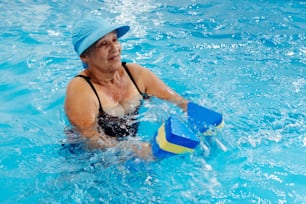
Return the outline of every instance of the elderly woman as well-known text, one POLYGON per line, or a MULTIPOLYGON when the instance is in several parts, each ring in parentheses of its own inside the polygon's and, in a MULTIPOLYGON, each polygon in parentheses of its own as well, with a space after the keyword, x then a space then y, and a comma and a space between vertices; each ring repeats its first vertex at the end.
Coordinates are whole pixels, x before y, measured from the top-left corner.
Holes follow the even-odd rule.
MULTIPOLYGON (((73 31, 72 39, 74 48, 83 63, 84 69, 68 83, 66 92, 65 109, 66 114, 70 122, 73 126, 88 142, 89 148, 109 148, 125 142, 124 137, 137 135, 138 124, 137 119, 138 110, 142 100, 150 96, 154 96, 166 100, 170 101, 186 110, 188 101, 183 98, 171 89, 154 74, 149 70, 137 64, 127 63, 121 61, 121 54, 122 48, 118 39, 128 32, 130 27, 125 25, 113 25, 103 19, 96 17, 91 17, 83 20, 77 23, 73 31)), ((140 143, 129 145, 126 143, 125 147, 129 148, 135 151, 140 157, 147 158, 151 156, 151 149, 149 144, 145 143, 140 143)))

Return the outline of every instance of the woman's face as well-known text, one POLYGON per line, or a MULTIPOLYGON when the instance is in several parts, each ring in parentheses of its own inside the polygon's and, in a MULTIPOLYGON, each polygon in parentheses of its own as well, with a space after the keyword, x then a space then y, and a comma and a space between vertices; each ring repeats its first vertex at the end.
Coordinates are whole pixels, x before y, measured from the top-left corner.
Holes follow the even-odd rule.
POLYGON ((106 35, 91 46, 81 57, 82 61, 86 63, 87 63, 89 68, 94 68, 95 67, 101 69, 105 71, 111 71, 115 70, 119 67, 121 66, 121 45, 119 41, 118 40, 116 32, 115 31, 106 35))

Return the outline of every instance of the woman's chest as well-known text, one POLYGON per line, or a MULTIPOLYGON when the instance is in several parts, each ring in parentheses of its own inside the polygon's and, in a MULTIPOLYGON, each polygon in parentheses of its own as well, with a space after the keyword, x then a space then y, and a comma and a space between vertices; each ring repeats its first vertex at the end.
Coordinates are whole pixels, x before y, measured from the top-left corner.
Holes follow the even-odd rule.
POLYGON ((114 116, 121 116, 132 112, 136 110, 136 108, 140 105, 142 97, 135 87, 132 85, 128 83, 123 83, 119 85, 114 87, 107 87, 109 88, 104 87, 99 90, 98 94, 100 98, 102 109, 107 113, 114 116))

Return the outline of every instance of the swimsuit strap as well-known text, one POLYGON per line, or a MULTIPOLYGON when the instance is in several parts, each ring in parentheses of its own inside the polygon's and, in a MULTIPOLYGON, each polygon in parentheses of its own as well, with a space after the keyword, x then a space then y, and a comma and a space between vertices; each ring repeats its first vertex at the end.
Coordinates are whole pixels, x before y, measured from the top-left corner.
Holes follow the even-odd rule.
MULTIPOLYGON (((102 108, 102 105, 100 99, 96 90, 90 79, 90 77, 83 75, 78 75, 74 77, 80 77, 86 80, 86 81, 90 86, 94 92, 97 97, 99 104, 99 112, 104 112, 102 108)), ((126 62, 122 62, 122 65, 126 71, 133 83, 138 91, 142 96, 145 100, 146 99, 150 97, 144 93, 141 92, 136 83, 129 70, 126 65, 126 62)))
POLYGON ((142 93, 136 83, 126 64, 126 62, 122 62, 122 65, 132 81, 138 91, 142 96, 145 100, 146 99, 149 98, 147 94, 146 93, 142 93))
POLYGON ((122 62, 122 65, 126 71, 133 83, 137 89, 140 94, 143 95, 143 94, 138 87, 132 75, 127 67, 126 62, 122 62))
POLYGON ((97 97, 99 104, 99 112, 103 112, 102 106, 97 92, 90 79, 90 77, 82 75, 78 75, 74 77, 80 77, 85 79, 86 81, 90 86, 94 92, 97 97))

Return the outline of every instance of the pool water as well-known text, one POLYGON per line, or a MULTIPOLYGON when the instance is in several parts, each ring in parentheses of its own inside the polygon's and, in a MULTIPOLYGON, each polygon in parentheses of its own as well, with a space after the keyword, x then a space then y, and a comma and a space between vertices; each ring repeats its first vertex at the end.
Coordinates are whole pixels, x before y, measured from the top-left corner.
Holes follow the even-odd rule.
MULTIPOLYGON (((0 144, 0 203, 306 203, 306 125, 305 121, 306 49, 306 2, 301 0, 283 1, 195 0, 189 1, 175 0, 167 1, 157 0, 131 1, 127 0, 111 1, 43 1, 26 0, 22 1, 1 1, 0 67, 1 71, 0 144), (64 130, 68 123, 63 110, 65 88, 69 80, 82 69, 80 62, 73 50, 71 43, 71 33, 72 23, 88 14, 103 15, 114 21, 131 25, 131 31, 122 40, 124 60, 138 63, 149 68, 175 90, 188 99, 223 114, 226 126, 212 139, 201 137, 201 143, 194 153, 171 157, 155 162, 146 162, 133 158, 123 161, 111 151, 85 152, 62 147, 65 137, 64 130)), ((163 121, 171 114, 181 114, 177 107, 154 98, 144 104, 140 117, 141 125, 139 133, 140 140, 149 141, 163 121)), ((125 152, 121 152, 123 157, 130 157, 125 152)))

